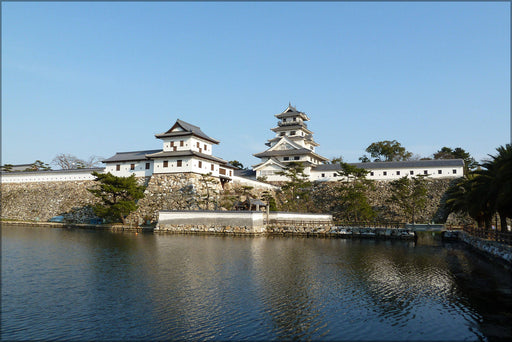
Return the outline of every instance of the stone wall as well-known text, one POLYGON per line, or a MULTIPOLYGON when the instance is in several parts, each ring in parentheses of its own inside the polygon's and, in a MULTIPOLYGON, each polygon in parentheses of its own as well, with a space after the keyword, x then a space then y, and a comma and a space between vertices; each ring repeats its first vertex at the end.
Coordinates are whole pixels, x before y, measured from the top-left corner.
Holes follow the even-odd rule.
POLYGON ((505 265, 512 266, 512 246, 497 242, 483 239, 473 236, 464 231, 444 231, 444 237, 450 239, 457 239, 464 242, 474 249, 483 253, 494 257, 502 261, 505 265))
POLYGON ((1 185, 1 217, 14 220, 26 220, 47 221, 52 217, 58 215, 64 215, 67 220, 78 222, 88 222, 90 218, 94 217, 91 206, 98 201, 87 189, 93 187, 95 181, 89 180, 87 181, 45 182, 18 183, 4 184, 1 185))
MULTIPOLYGON (((245 200, 247 195, 255 198, 261 198, 264 191, 269 191, 263 188, 246 188, 242 186, 230 183, 225 184, 223 189, 219 179, 211 178, 211 182, 206 182, 201 175, 190 173, 185 174, 162 174, 154 175, 150 178, 140 178, 138 182, 147 184, 144 198, 139 201, 139 209, 129 217, 131 222, 141 224, 149 221, 156 224, 159 210, 232 210, 234 201, 245 200), (206 196, 208 191, 211 195, 208 202, 206 196)), ((45 221, 54 216, 63 215, 72 222, 85 223, 94 216, 91 207, 98 200, 86 190, 94 185, 94 181, 73 181, 71 182, 42 182, 30 183, 2 184, 1 211, 1 218, 20 220, 36 220, 45 221)), ((423 221, 430 222, 433 218, 439 222, 444 214, 439 212, 439 205, 442 201, 442 197, 449 185, 450 180, 429 180, 429 199, 427 205, 417 216, 419 222, 423 221)), ((389 195, 389 182, 375 182, 375 189, 368 194, 371 204, 378 208, 382 215, 381 219, 404 221, 404 217, 397 206, 386 202, 389 195)), ((324 184, 324 189, 318 187, 317 192, 327 191, 333 184, 324 184)), ((456 218, 448 222, 452 224, 458 224, 462 219, 456 218)), ((329 212, 324 208, 318 208, 317 212, 329 212)), ((284 227, 275 226, 275 230, 284 230, 284 227)))
MULTIPOLYGON (((373 181, 374 188, 366 193, 369 203, 377 213, 377 221, 386 221, 409 222, 410 220, 403 211, 397 204, 387 202, 391 195, 391 186, 389 181, 373 181)), ((444 199, 443 196, 453 180, 451 179, 426 179, 427 185, 427 199, 425 207, 420 209, 416 214, 415 219, 416 222, 445 222, 447 215, 441 209, 441 205, 444 199)), ((320 211, 327 212, 329 203, 325 199, 331 196, 333 189, 336 185, 336 182, 323 182, 314 187, 312 193, 313 198, 317 198, 320 203, 325 203, 326 208, 318 208, 320 211)), ((460 224, 459 217, 455 217, 450 224, 460 224)))

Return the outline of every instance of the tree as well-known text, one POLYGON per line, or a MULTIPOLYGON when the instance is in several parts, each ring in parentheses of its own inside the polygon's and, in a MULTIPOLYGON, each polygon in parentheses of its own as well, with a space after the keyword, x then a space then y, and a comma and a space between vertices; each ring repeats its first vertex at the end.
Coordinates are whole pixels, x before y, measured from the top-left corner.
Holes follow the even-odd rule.
POLYGON ((101 163, 102 158, 97 156, 93 156, 89 157, 87 161, 80 159, 73 155, 67 154, 59 154, 52 160, 51 164, 55 165, 59 167, 64 170, 74 169, 91 168, 99 166, 100 161, 101 163))
POLYGON ((2 166, 2 171, 7 172, 12 172, 12 170, 14 166, 13 164, 6 164, 2 166))
POLYGON ((408 218, 410 217, 412 223, 415 223, 416 217, 416 213, 425 206, 427 199, 427 190, 425 178, 424 176, 413 177, 412 179, 406 176, 390 182, 391 190, 391 195, 387 202, 396 204, 401 208, 408 218))
POLYGON ((308 209, 310 197, 309 196, 309 192, 311 188, 311 183, 308 176, 304 172, 304 167, 302 163, 294 162, 290 162, 287 166, 285 170, 275 173, 284 176, 289 179, 281 187, 283 197, 282 201, 282 205, 286 210, 303 211, 307 211, 308 209))
POLYGON ((343 162, 343 158, 340 154, 340 156, 331 158, 331 159, 328 163, 332 164, 336 164, 341 163, 343 162))
POLYGON ((232 160, 234 161, 229 161, 228 163, 239 169, 243 169, 244 167, 242 163, 237 160, 232 160))
POLYGON ((262 192, 262 199, 266 201, 269 208, 269 211, 277 211, 277 207, 276 202, 270 191, 266 190, 262 192))
POLYGON ((446 208, 448 212, 461 212, 466 213, 476 221, 478 226, 490 229, 493 216, 497 212, 500 217, 500 221, 501 231, 507 231, 507 218, 512 218, 512 146, 508 144, 504 146, 497 147, 497 155, 494 156, 490 155, 491 159, 487 160, 480 164, 481 169, 470 172, 447 190, 446 208))
POLYGON ((443 147, 433 155, 434 159, 464 159, 464 173, 467 175, 469 171, 475 169, 478 165, 474 159, 470 154, 470 153, 459 147, 453 149, 449 147, 443 147))
POLYGON ((366 192, 373 187, 372 181, 365 178, 369 171, 350 164, 340 162, 341 171, 336 171, 340 177, 334 189, 334 198, 330 199, 331 205, 331 210, 337 220, 353 221, 357 222, 370 220, 375 217, 375 213, 368 200, 366 192))
POLYGON ((91 173, 97 178, 94 180, 98 182, 98 186, 87 190, 100 199, 100 203, 94 206, 94 211, 97 216, 104 218, 109 222, 121 222, 126 225, 126 217, 138 208, 137 201, 144 197, 145 186, 138 185, 134 174, 129 177, 119 177, 115 176, 110 173, 105 174, 96 172, 91 173))
POLYGON ((26 169, 23 171, 46 171, 51 170, 51 167, 43 162, 39 160, 37 160, 33 163, 26 169))
MULTIPOLYGON (((373 162, 387 161, 385 162, 394 161, 404 161, 408 160, 412 157, 412 153, 406 150, 400 143, 395 140, 390 141, 388 140, 373 143, 366 148, 366 152, 370 153, 370 157, 374 158, 373 162)), ((363 162, 368 162, 371 160, 365 155, 359 158, 363 162)))

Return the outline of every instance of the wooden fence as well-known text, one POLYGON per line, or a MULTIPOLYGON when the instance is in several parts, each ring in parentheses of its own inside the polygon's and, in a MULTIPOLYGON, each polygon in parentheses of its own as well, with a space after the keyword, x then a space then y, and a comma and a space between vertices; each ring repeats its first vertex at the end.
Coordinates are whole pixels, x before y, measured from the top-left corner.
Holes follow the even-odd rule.
POLYGON ((512 232, 501 232, 494 229, 490 230, 479 228, 475 228, 472 226, 465 226, 463 229, 464 231, 473 236, 484 239, 495 241, 506 244, 512 245, 512 232))

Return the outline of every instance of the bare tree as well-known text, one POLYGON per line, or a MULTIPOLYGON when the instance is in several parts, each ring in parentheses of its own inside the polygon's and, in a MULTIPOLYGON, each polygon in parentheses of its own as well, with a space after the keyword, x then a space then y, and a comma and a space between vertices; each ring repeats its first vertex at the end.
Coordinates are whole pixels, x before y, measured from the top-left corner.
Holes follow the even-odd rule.
POLYGON ((99 164, 103 158, 96 156, 91 156, 86 160, 80 159, 73 155, 69 154, 59 154, 52 160, 51 164, 55 165, 63 169, 77 169, 98 167, 101 164, 99 164))

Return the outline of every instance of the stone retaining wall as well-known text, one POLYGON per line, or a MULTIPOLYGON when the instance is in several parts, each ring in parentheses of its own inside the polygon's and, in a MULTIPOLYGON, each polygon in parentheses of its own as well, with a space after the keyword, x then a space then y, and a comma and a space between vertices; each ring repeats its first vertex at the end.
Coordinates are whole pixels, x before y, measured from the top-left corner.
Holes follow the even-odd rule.
POLYGON ((502 261, 506 264, 512 266, 512 246, 497 242, 483 239, 473 236, 463 231, 445 231, 443 235, 444 239, 453 239, 459 240, 465 243, 476 250, 488 255, 490 255, 502 261))

